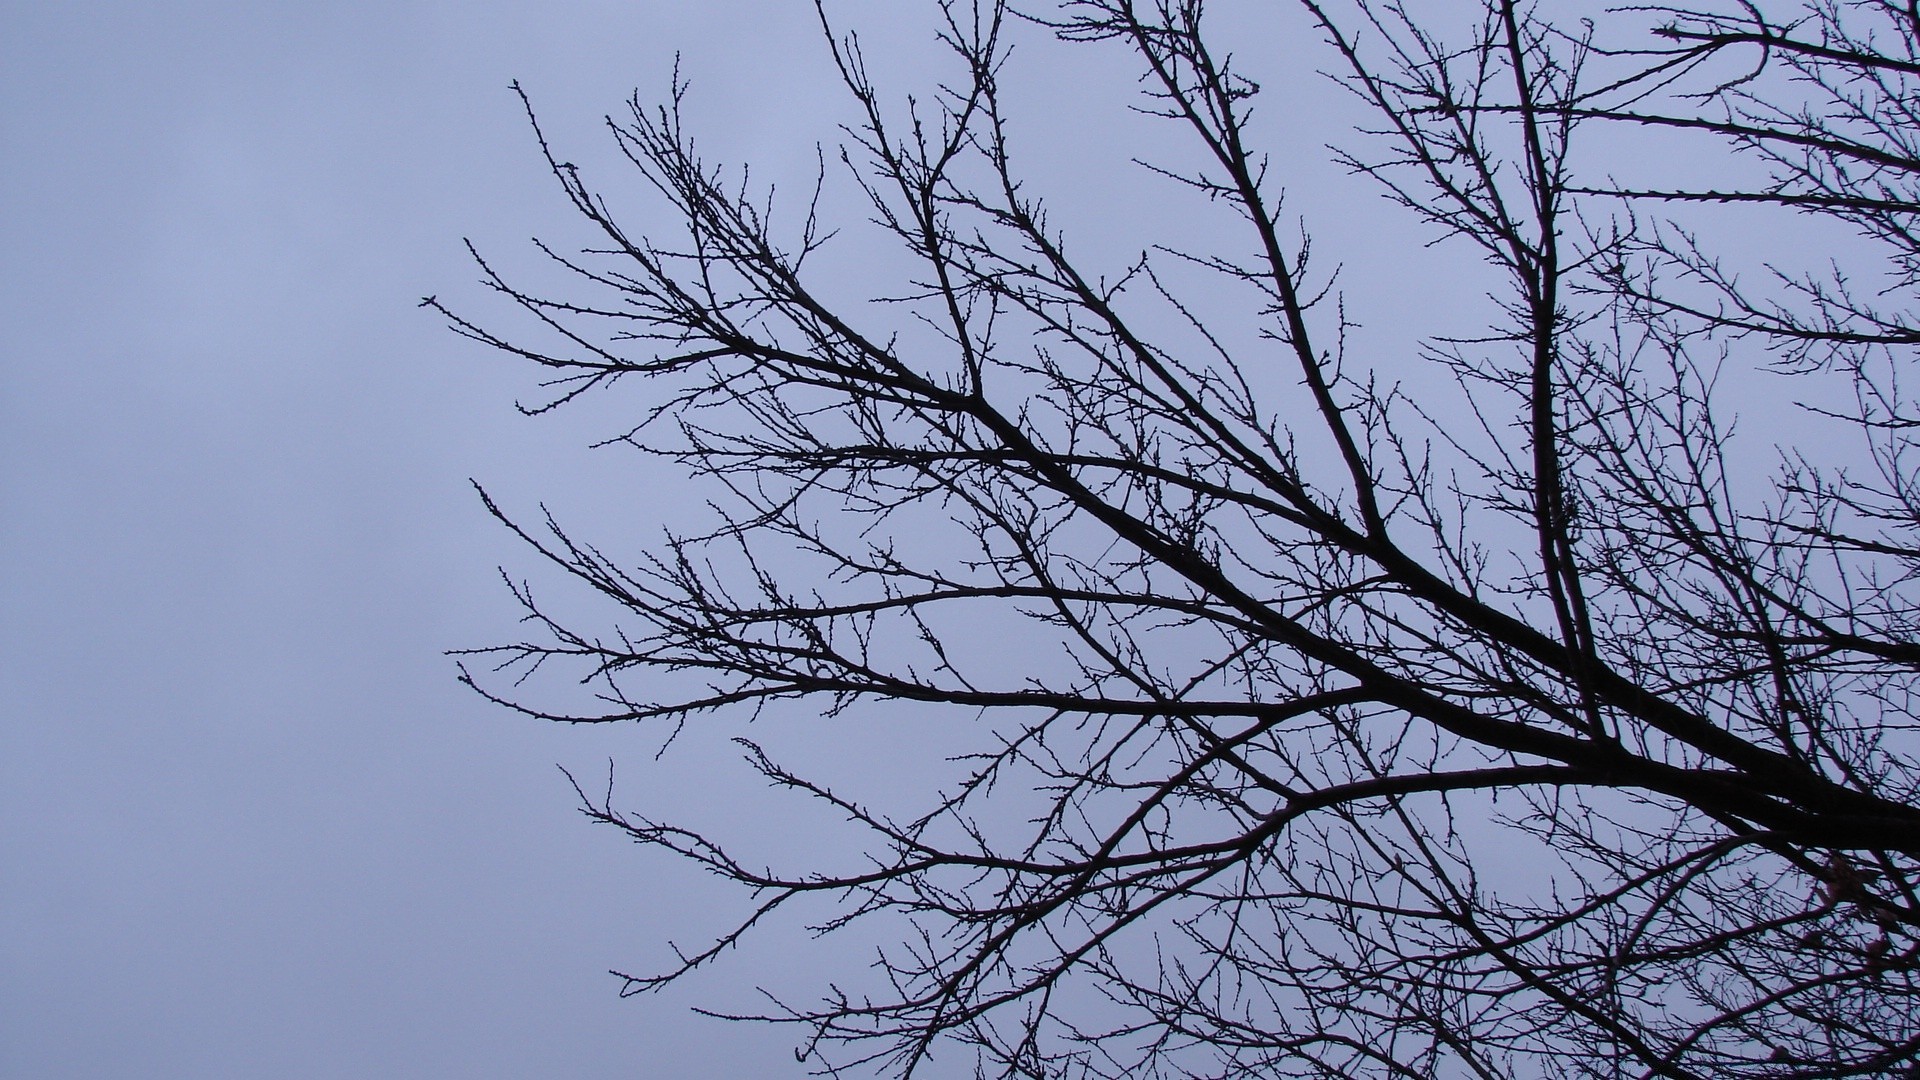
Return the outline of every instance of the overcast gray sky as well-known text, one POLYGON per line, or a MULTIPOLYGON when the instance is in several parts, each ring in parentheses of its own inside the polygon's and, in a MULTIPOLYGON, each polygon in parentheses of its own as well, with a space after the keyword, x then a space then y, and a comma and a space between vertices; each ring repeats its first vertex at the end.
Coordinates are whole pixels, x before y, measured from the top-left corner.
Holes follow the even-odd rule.
POLYGON ((811 121, 820 70, 808 5, 791 0, 252 3, 0 4, 0 703, 0 1075, 38 1078, 798 1076, 787 1033, 689 1018, 687 1001, 621 1002, 606 967, 659 962, 663 938, 697 933, 701 882, 662 877, 577 818, 554 764, 594 770, 612 753, 646 759, 653 744, 632 732, 558 731, 500 713, 457 686, 441 650, 509 635, 511 614, 491 568, 516 556, 465 486, 476 475, 523 499, 564 496, 582 433, 525 424, 510 409, 529 373, 483 356, 414 305, 427 292, 476 294, 460 238, 506 245, 552 225, 558 208, 506 85, 520 78, 569 137, 594 138, 593 122, 634 88, 663 89, 676 47, 702 82, 702 114, 738 149, 811 121))
MULTIPOLYGON (((690 1018, 689 1002, 725 1003, 807 961, 777 948, 668 998, 620 1002, 606 968, 656 966, 667 938, 697 939, 717 894, 580 822, 555 764, 594 774, 611 755, 645 765, 658 740, 641 732, 550 728, 495 710, 458 686, 442 649, 501 641, 514 614, 492 568, 525 560, 467 489, 473 476, 520 508, 543 498, 579 514, 618 518, 601 500, 661 500, 669 482, 581 447, 608 432, 571 420, 534 425, 512 412, 534 375, 455 337, 414 304, 425 293, 478 302, 461 237, 518 257, 527 235, 570 235, 507 84, 521 80, 568 157, 605 155, 595 122, 636 88, 658 94, 682 50, 703 146, 720 158, 762 160, 771 175, 804 173, 841 111, 805 0, 395 0, 304 5, 227 2, 56 4, 5 1, 0 12, 0 736, 0 1075, 38 1078, 799 1076, 788 1032, 690 1018)), ((1106 84, 1047 64, 1025 69, 1057 102, 1037 123, 1056 162, 1075 160, 1103 137, 1083 109, 1106 84)), ((833 5, 904 73, 929 49, 924 25, 885 0, 833 5)), ((644 780, 654 806, 710 796, 713 761, 696 746, 644 780)), ((1476 296, 1470 275, 1398 275, 1397 303, 1445 309, 1445 290, 1476 296)), ((1348 260, 1384 243, 1359 214, 1315 223, 1348 260)), ((1105 187, 1078 207, 1085 220, 1140 215, 1105 187)))

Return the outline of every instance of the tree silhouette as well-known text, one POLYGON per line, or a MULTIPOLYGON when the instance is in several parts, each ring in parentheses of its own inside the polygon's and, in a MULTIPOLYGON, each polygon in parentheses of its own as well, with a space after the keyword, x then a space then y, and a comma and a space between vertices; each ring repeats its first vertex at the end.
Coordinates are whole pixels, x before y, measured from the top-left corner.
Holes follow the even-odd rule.
POLYGON ((1920 9, 1887 0, 1587 12, 1497 0, 1420 17, 1395 4, 1301 0, 1333 80, 1373 117, 1335 159, 1427 225, 1445 255, 1497 285, 1484 333, 1378 352, 1347 313, 1382 296, 1340 301, 1277 204, 1284 168, 1264 156, 1260 90, 1210 35, 1201 0, 1071 0, 1042 12, 949 1, 942 36, 962 74, 906 109, 889 107, 852 36, 825 34, 858 115, 842 154, 874 225, 913 265, 881 304, 839 304, 809 258, 838 240, 816 210, 787 223, 762 191, 697 158, 674 92, 608 126, 660 208, 638 235, 540 138, 554 175, 597 240, 578 256, 542 246, 574 283, 556 296, 521 288, 483 259, 484 280, 540 326, 511 335, 429 300, 463 334, 551 371, 538 412, 643 379, 632 442, 709 484, 718 522, 619 560, 562 528, 490 511, 597 599, 606 615, 552 613, 522 584, 528 640, 464 654, 481 694, 546 720, 718 724, 777 708, 820 724, 876 701, 932 712, 977 737, 959 777, 915 807, 870 807, 745 746, 768 782, 834 809, 868 837, 866 864, 755 866, 712 837, 582 795, 589 815, 749 889, 751 916, 675 966, 625 983, 639 993, 701 969, 781 907, 807 903, 830 933, 870 924, 897 938, 870 984, 773 1011, 810 1029, 804 1051, 820 1064, 908 1076, 944 1041, 970 1043, 986 1076, 1811 1077, 1920 1075, 1920 805, 1916 805, 1920 415, 1901 387, 1920 334, 1910 308, 1920 267, 1920 9), (1185 131, 1187 158, 1148 162, 1176 191, 1236 212, 1239 235, 1209 250, 1152 249, 1122 267, 1086 265, 1020 178, 1000 84, 1010 37, 1043 34, 1133 56, 1148 111, 1185 131), (1796 265, 1713 248, 1729 233, 1827 229, 1796 265), (600 705, 581 713, 523 678, 548 665, 587 682, 600 705), (1771 399, 1785 418, 1736 436, 1729 400, 1771 399), (1690 178, 1688 155, 1733 177, 1690 178))

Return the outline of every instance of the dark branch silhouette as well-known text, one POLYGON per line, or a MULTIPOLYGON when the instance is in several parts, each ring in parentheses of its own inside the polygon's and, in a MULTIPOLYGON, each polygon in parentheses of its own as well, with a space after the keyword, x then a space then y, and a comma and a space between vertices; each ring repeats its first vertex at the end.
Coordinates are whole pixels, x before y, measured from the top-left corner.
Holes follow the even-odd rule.
POLYGON ((482 495, 498 520, 599 601, 607 617, 554 613, 510 579, 533 633, 520 643, 463 652, 468 681, 489 699, 547 720, 687 725, 783 709, 821 724, 876 701, 940 711, 979 737, 954 784, 896 812, 867 805, 742 744, 767 782, 833 810, 869 838, 863 867, 753 866, 713 837, 580 795, 588 816, 742 885, 755 899, 748 918, 662 972, 625 976, 629 993, 659 988, 744 944, 777 908, 805 904, 828 933, 867 923, 905 929, 868 986, 773 1010, 811 1031, 803 1051, 821 1066, 910 1076, 945 1042, 969 1045, 990 1076, 1821 1077, 1920 1075, 1920 585, 1920 414, 1901 385, 1920 338, 1920 10, 1884 0, 1575 12, 1490 0, 1457 25, 1367 0, 1300 0, 1334 80, 1374 117, 1335 158, 1430 228, 1462 266, 1496 271, 1491 324, 1474 340, 1430 338, 1416 354, 1371 352, 1280 211, 1254 84, 1210 32, 1201 0, 1073 0, 1019 15, 984 0, 939 6, 958 77, 899 111, 871 80, 858 40, 822 26, 857 116, 840 157, 877 228, 915 267, 878 306, 837 303, 808 260, 837 238, 814 203, 791 228, 767 196, 699 158, 681 120, 682 84, 608 126, 659 207, 641 236, 539 135, 552 174, 596 239, 578 256, 540 248, 573 282, 563 298, 521 288, 476 253, 486 284, 536 322, 511 336, 429 299, 460 333, 552 372, 535 413, 644 380, 630 443, 710 484, 714 525, 616 559, 547 517, 530 525, 482 495), (1119 268, 1083 263, 1022 180, 999 79, 1017 33, 1128 52, 1144 82, 1142 110, 1185 131, 1190 158, 1146 163, 1180 191, 1238 214, 1232 251, 1151 250, 1119 268), (1734 209, 1829 227, 1834 249, 1761 265, 1705 240, 1734 209), (1779 431, 1734 432, 1729 386, 1802 405, 1779 431), (552 665, 593 689, 581 712, 528 678, 552 665), (1400 389, 1413 365, 1445 375, 1457 397, 1400 389), (1671 147, 1734 169, 1698 184, 1671 147))

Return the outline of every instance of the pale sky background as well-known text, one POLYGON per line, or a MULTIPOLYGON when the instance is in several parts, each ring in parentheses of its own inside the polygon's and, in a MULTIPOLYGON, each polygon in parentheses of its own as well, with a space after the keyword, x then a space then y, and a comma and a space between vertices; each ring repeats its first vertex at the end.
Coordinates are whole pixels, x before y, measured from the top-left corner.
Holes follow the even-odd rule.
POLYGON ((524 501, 564 495, 583 433, 521 421, 510 407, 530 373, 482 355, 414 305, 426 293, 477 298, 462 236, 505 249, 561 219, 507 84, 520 78, 565 136, 601 147, 593 123, 634 89, 663 89, 676 47, 702 82, 701 113, 734 148, 813 123, 824 91, 808 5, 785 0, 55 4, 0 4, 0 777, 0 1075, 23 1078, 710 1077, 798 1075, 790 1033, 691 1018, 687 1003, 724 997, 725 979, 671 999, 620 1001, 607 967, 657 964, 665 936, 697 937, 702 882, 638 861, 614 835, 585 827, 554 764, 595 772, 611 754, 646 761, 654 744, 636 733, 553 729, 500 713, 457 685, 441 649, 499 641, 514 630, 493 566, 518 557, 465 486, 473 475, 524 501))
MULTIPOLYGON (((617 522, 620 506, 666 499, 670 483, 582 448, 608 431, 572 421, 529 423, 512 411, 535 375, 453 336, 415 303, 428 292, 487 314, 459 240, 470 235, 512 266, 527 235, 575 238, 506 85, 525 83, 565 155, 605 161, 596 121, 631 93, 663 91, 677 49, 694 81, 693 122, 714 155, 803 172, 843 111, 805 0, 396 0, 310 4, 191 2, 61 4, 0 1, 0 793, 0 1076, 51 1080, 387 1077, 754 1077, 804 1074, 789 1052, 796 1033, 691 1017, 689 1003, 736 1004, 756 979, 806 973, 802 954, 764 948, 683 993, 621 1002, 607 967, 656 967, 668 937, 696 942, 719 892, 579 820, 556 763, 592 776, 616 755, 654 806, 713 801, 710 762, 698 748, 647 770, 658 739, 630 730, 555 729, 504 713, 459 687, 441 650, 509 638, 513 614, 493 567, 528 563, 470 494, 472 476, 520 508, 540 500, 617 522)), ((1407 275, 1408 254, 1359 226, 1368 212, 1315 224, 1319 240, 1365 275, 1369 252, 1395 267, 1400 312, 1477 297, 1470 275, 1407 275)), ((1102 137, 1075 97, 1127 86, 1042 67, 1058 102, 1048 149, 1070 161, 1102 137)), ((929 42, 899 3, 865 0, 834 5, 908 73, 929 42)), ((1140 216, 1107 190, 1080 213, 1140 216)))

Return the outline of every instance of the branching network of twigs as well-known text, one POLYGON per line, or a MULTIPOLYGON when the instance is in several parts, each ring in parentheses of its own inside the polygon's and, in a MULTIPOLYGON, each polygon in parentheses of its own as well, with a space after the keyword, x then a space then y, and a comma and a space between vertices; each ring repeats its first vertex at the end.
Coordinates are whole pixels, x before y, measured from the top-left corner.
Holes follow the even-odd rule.
POLYGON ((851 239, 813 211, 791 229, 751 187, 697 156, 681 118, 682 85, 608 125, 658 206, 638 234, 540 137, 551 171, 596 238, 581 254, 541 247, 575 284, 558 294, 527 290, 483 259, 484 282, 537 323, 511 334, 429 299, 460 333, 550 371, 541 411, 635 382, 643 412, 626 440, 711 484, 720 523, 617 559, 560 526, 487 507, 534 550, 603 600, 604 621, 555 616, 516 584, 532 631, 523 642, 464 653, 469 681, 488 698, 554 721, 719 723, 776 708, 821 724, 874 702, 900 703, 980 732, 963 777, 919 806, 882 811, 748 749, 768 781, 830 807, 869 836, 864 867, 752 866, 716 838, 582 795, 589 815, 741 884, 755 899, 744 922, 626 989, 644 992, 706 966, 787 905, 810 905, 825 927, 900 927, 871 984, 780 1007, 818 1066, 911 1076, 956 1042, 990 1076, 1819 1077, 1920 1075, 1920 610, 1920 480, 1904 378, 1920 339, 1920 9, 1884 0, 1576 11, 1498 0, 1434 10, 1359 0, 1298 0, 1331 82, 1373 118, 1336 157, 1476 273, 1496 272, 1485 334, 1379 355, 1335 298, 1277 203, 1285 176, 1254 112, 1315 107, 1268 99, 1211 31, 1201 0, 1072 0, 1038 11, 948 0, 939 6, 956 76, 906 109, 875 84, 857 39, 821 23, 856 113, 840 157, 873 226, 913 267, 877 305, 840 303, 809 257, 851 239), (1184 131, 1187 158, 1150 162, 1176 194, 1236 213, 1238 235, 1225 250, 1153 250, 1120 268, 1083 265, 1022 179, 1001 80, 1012 37, 1128 51, 1142 78, 1143 110, 1184 131), (1713 247, 1715 222, 1827 230, 1835 248, 1757 264, 1713 247), (548 664, 588 682, 600 705, 579 713, 515 681, 548 664), (1775 403, 1788 421, 1735 434, 1729 401, 1775 403), (1690 180, 1688 161, 1731 162, 1733 179, 1690 180), (1400 388, 1416 366, 1454 397, 1400 388))

